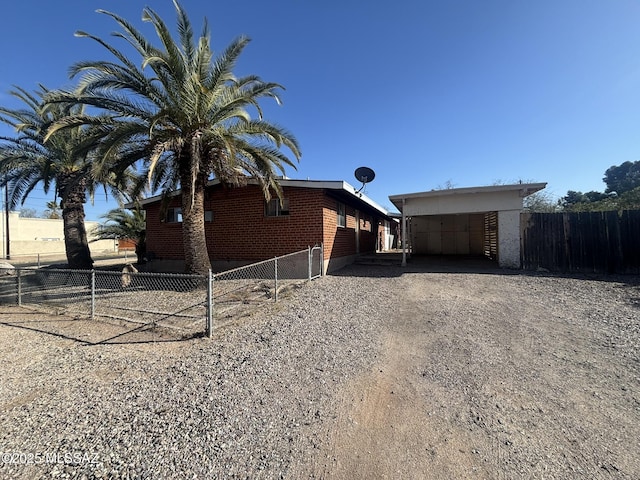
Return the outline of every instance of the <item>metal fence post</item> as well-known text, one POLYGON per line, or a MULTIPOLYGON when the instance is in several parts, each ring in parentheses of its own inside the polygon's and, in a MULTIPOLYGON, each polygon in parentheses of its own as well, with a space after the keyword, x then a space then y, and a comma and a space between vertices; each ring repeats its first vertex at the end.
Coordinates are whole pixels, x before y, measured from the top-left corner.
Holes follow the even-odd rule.
POLYGON ((312 276, 312 253, 311 246, 308 246, 308 281, 311 282, 312 276))
POLYGON ((93 268, 91 271, 91 320, 94 320, 95 312, 95 271, 93 268))
POLYGON ((212 338, 213 326, 213 284, 214 278, 211 269, 209 269, 208 272, 207 298, 207 304, 206 321, 205 334, 208 338, 212 338))
POLYGON ((275 282, 274 295, 274 302, 277 302, 278 296, 278 257, 274 257, 274 278, 275 282))
POLYGON ((16 269, 17 281, 17 302, 18 306, 22 306, 21 291, 21 271, 20 269, 16 269))
POLYGON ((324 244, 325 243, 321 242, 320 247, 320 275, 323 276, 325 275, 324 266, 324 244))

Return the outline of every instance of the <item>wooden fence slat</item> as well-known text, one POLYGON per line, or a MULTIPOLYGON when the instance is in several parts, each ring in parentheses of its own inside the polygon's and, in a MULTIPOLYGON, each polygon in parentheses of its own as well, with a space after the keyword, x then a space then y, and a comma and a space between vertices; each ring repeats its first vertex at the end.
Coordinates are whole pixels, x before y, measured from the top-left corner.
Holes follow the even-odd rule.
POLYGON ((635 273, 640 273, 640 210, 627 210, 619 213, 615 211, 599 212, 531 213, 522 213, 521 218, 521 258, 523 268, 532 270, 541 269, 564 272, 635 273))

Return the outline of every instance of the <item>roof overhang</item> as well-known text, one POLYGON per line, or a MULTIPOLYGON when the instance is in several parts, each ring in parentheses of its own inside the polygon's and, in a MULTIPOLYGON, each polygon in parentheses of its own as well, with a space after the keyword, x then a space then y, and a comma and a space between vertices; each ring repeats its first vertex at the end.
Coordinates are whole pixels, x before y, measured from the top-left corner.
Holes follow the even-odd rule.
MULTIPOLYGON (((357 190, 347 182, 341 181, 297 180, 296 179, 278 179, 278 184, 282 187, 287 187, 317 189, 332 191, 337 198, 346 201, 351 200, 363 207, 389 219, 391 217, 388 211, 373 200, 357 190)), ((162 195, 158 195, 141 200, 139 203, 142 206, 157 202, 162 199, 162 195)), ((219 180, 215 179, 207 182, 207 187, 214 187, 220 184, 219 180)), ((248 178, 247 185, 257 185, 260 183, 256 179, 248 178)), ((179 196, 181 191, 177 190, 169 194, 170 197, 179 196)), ((124 206, 129 209, 134 207, 134 203, 130 203, 124 206)))

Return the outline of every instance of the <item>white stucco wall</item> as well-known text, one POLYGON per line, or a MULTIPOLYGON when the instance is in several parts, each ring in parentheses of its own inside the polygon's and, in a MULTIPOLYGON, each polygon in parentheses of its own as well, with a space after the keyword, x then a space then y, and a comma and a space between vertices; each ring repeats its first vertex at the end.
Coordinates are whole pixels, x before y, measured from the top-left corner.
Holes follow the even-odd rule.
MULTIPOLYGON (((55 254, 65 254, 65 249, 63 224, 62 219, 21 218, 18 212, 9 212, 9 229, 10 253, 12 257, 27 256, 42 254, 46 255, 55 254)), ((101 240, 91 243, 92 237, 91 233, 100 222, 86 221, 85 225, 90 243, 89 246, 92 254, 117 251, 117 246, 113 240, 101 240)), ((3 259, 6 255, 6 225, 4 211, 0 215, 0 231, 1 243, 0 250, 3 259)))
POLYGON ((520 260, 520 209, 516 210, 504 210, 498 211, 498 262, 500 267, 517 269, 521 267, 520 260))

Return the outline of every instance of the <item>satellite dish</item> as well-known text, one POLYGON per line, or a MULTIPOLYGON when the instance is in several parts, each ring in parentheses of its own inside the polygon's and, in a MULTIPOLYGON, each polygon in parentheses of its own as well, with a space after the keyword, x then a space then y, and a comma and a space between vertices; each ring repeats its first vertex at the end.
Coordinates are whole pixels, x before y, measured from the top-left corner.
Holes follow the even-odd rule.
POLYGON ((357 180, 364 184, 368 183, 374 180, 375 176, 375 172, 371 168, 367 167, 360 167, 355 170, 355 176, 357 180))
POLYGON ((376 173, 368 167, 358 167, 354 173, 354 174, 359 182, 362 182, 362 186, 358 190, 356 193, 360 193, 367 183, 371 182, 376 177, 376 173))

